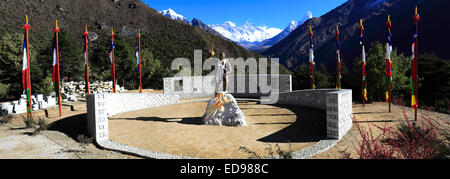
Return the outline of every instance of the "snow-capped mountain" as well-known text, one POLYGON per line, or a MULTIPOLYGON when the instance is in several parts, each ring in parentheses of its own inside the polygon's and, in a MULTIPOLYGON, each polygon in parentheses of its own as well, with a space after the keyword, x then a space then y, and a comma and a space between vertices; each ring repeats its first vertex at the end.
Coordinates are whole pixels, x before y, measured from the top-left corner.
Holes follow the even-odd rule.
POLYGON ((175 20, 182 21, 187 23, 190 24, 190 21, 188 19, 181 15, 176 13, 175 11, 169 8, 169 9, 164 10, 160 11, 161 14, 165 16, 171 18, 169 19, 175 20))
POLYGON ((269 48, 280 41, 287 37, 290 33, 296 29, 305 22, 313 17, 312 14, 312 12, 308 11, 304 17, 298 21, 291 21, 287 27, 280 33, 274 37, 269 39, 267 39, 252 47, 249 49, 256 50, 261 50, 269 48))
POLYGON ((182 15, 177 13, 173 10, 169 8, 165 10, 160 11, 161 14, 173 20, 181 21, 191 25, 197 26, 215 35, 220 35, 230 40, 235 42, 244 47, 248 49, 257 50, 262 50, 270 47, 286 37, 299 26, 312 17, 312 12, 307 12, 305 16, 301 20, 297 21, 291 21, 287 27, 283 30, 278 28, 257 25, 247 22, 239 27, 234 23, 230 21, 226 21, 224 24, 205 25, 198 19, 194 18, 192 22, 190 21, 182 15))
POLYGON ((207 25, 205 24, 200 20, 196 18, 195 18, 191 21, 191 25, 195 27, 197 27, 213 35, 214 35, 218 36, 223 37, 222 35, 211 28, 207 25))
POLYGON ((229 21, 228 21, 223 24, 208 25, 210 26, 210 27, 221 34, 225 37, 231 40, 236 42, 245 44, 249 43, 260 42, 262 41, 273 37, 280 33, 282 30, 277 28, 262 26, 258 26, 249 22, 247 22, 241 26, 236 26, 233 22, 229 21))

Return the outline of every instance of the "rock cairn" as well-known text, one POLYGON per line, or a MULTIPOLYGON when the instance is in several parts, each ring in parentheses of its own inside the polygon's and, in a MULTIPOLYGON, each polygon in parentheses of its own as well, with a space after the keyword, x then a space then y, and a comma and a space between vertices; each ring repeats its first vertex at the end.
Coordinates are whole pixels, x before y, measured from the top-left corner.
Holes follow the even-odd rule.
MULTIPOLYGON (((62 99, 67 99, 70 101, 71 98, 84 98, 86 95, 86 85, 84 81, 78 82, 71 81, 71 82, 64 83, 62 91, 63 94, 62 99), (66 98, 64 96, 65 94, 66 98)), ((113 86, 113 82, 112 81, 104 82, 98 81, 94 81, 96 82, 90 83, 89 89, 90 87, 90 93, 94 94, 101 93, 112 93, 113 86)), ((128 91, 123 87, 118 86, 120 85, 116 85, 116 92, 121 93, 128 91)))
POLYGON ((220 101, 221 105, 218 105, 217 100, 222 100, 216 97, 211 99, 208 104, 207 109, 205 113, 202 118, 205 125, 230 126, 247 126, 244 114, 240 109, 235 98, 230 94, 225 93, 221 92, 225 98, 221 98, 227 101, 220 101))

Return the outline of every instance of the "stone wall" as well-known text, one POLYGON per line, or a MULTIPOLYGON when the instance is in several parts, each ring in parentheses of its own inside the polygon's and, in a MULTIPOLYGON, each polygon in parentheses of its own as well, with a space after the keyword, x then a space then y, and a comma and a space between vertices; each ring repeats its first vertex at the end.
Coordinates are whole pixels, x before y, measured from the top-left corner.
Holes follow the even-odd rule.
POLYGON ((310 107, 320 109, 326 110, 327 104, 327 99, 326 101, 327 95, 328 93, 338 91, 334 89, 317 89, 315 90, 302 90, 290 92, 279 93, 279 98, 277 104, 281 104, 294 105, 310 107))
POLYGON ((142 94, 120 93, 116 93, 114 94, 111 93, 107 94, 92 94, 88 95, 87 100, 88 126, 88 131, 90 135, 94 137, 96 141, 107 140, 109 139, 108 130, 108 118, 116 114, 133 111, 154 107, 175 104, 179 102, 179 96, 175 95, 156 94, 146 93, 142 94))
POLYGON ((327 105, 327 137, 335 139, 340 139, 351 129, 353 121, 352 106, 352 90, 342 90, 328 93, 326 98, 327 102, 326 107, 327 105))
POLYGON ((168 94, 177 95, 182 99, 196 98, 205 97, 213 97, 215 93, 215 87, 212 81, 216 78, 213 76, 198 76, 196 77, 172 77, 164 78, 164 94, 168 94))
POLYGON ((321 89, 314 90, 305 90, 282 93, 279 93, 279 99, 277 104, 281 104, 303 106, 321 109, 325 110, 327 115, 326 121, 327 131, 327 137, 331 139, 340 139, 351 129, 352 125, 352 90, 321 89))
MULTIPOLYGON (((148 151, 123 145, 109 140, 108 127, 108 118, 113 115, 125 112, 166 105, 177 104, 179 101, 180 96, 171 94, 92 94, 87 96, 88 124, 88 133, 95 138, 96 143, 105 148, 109 149, 133 154, 150 158, 184 158, 186 157, 175 156, 148 151)), ((304 106, 320 109, 327 113, 326 121, 327 139, 321 141, 315 145, 302 151, 294 152, 294 158, 304 158, 325 150, 331 147, 345 135, 352 128, 352 90, 323 89, 316 90, 307 90, 277 93, 279 100, 277 104, 282 104, 304 106)))
MULTIPOLYGON (((268 95, 272 92, 288 92, 292 91, 292 75, 266 75, 263 77, 267 78, 267 81, 269 89, 262 89, 258 87, 260 79, 259 80, 258 75, 232 75, 229 79, 229 87, 227 91, 236 97, 245 98, 247 97, 252 98, 256 98, 260 97, 264 95, 268 95), (251 87, 250 83, 251 82, 256 85, 251 87), (276 84, 278 81, 278 85, 276 84)), ((191 98, 208 97, 213 97, 215 93, 215 76, 197 76, 193 77, 174 77, 164 78, 164 94, 174 94, 179 95, 183 99, 191 98)))

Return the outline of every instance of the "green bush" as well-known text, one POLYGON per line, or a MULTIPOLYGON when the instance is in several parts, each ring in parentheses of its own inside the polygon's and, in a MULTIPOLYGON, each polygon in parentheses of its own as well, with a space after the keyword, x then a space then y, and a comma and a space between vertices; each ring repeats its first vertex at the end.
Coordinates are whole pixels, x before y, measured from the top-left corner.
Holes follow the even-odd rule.
MULTIPOLYGON (((379 42, 375 42, 375 43, 371 45, 372 47, 366 55, 367 89, 367 95, 369 101, 384 101, 386 97, 385 96, 385 79, 386 47, 379 42)), ((392 67, 392 72, 393 80, 391 83, 391 94, 397 96, 403 96, 409 94, 410 85, 410 81, 407 72, 410 68, 411 60, 402 54, 398 55, 396 49, 394 49, 391 55, 392 67)), ((361 59, 357 58, 354 63, 353 76, 352 80, 357 80, 351 88, 357 91, 355 97, 360 100, 362 95, 361 90, 362 84, 361 69, 361 59)))
POLYGON ((10 89, 10 85, 6 84, 4 84, 0 83, 0 99, 3 99, 7 98, 9 87, 10 89))

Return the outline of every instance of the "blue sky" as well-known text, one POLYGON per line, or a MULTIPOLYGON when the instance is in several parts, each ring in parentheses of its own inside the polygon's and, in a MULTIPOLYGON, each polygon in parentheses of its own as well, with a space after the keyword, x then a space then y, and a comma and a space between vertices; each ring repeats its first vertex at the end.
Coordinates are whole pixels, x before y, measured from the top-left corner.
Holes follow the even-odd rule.
POLYGON ((299 20, 304 17, 307 11, 311 11, 314 17, 318 17, 324 14, 347 1, 348 0, 142 0, 151 7, 159 11, 170 8, 189 19, 190 20, 195 17, 207 24, 221 24, 227 21, 232 21, 237 25, 241 25, 248 21, 249 22, 259 25, 264 25, 270 27, 276 27, 282 29, 286 27, 291 20, 299 20))

